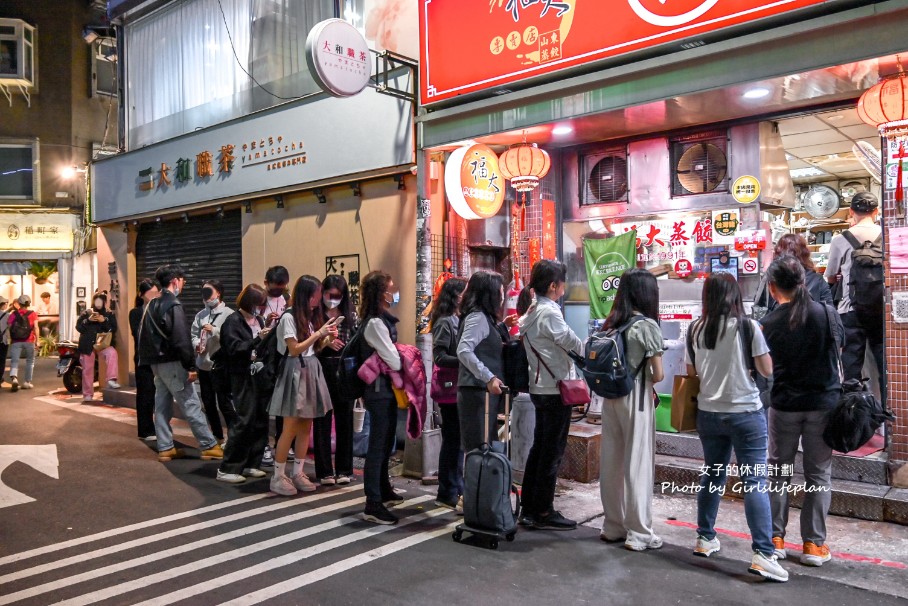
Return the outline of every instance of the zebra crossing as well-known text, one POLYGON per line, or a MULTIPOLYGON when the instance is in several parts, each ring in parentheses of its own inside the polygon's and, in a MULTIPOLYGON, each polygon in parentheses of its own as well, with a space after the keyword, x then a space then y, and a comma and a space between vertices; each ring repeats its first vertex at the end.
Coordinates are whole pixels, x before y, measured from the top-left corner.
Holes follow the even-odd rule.
POLYGON ((446 508, 435 508, 432 495, 413 495, 395 509, 401 521, 395 526, 375 526, 361 521, 360 514, 363 504, 361 484, 290 499, 277 498, 265 493, 145 521, 0 558, 0 604, 63 604, 71 606, 101 603, 157 605, 182 603, 252 605, 277 599, 310 585, 450 533, 457 522, 446 508))

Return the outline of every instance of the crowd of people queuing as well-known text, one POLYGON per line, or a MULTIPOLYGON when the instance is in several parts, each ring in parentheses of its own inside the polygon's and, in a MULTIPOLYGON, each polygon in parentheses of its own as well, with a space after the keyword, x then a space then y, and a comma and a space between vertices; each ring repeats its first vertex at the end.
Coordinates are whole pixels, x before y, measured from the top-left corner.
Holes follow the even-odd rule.
MULTIPOLYGON (((300 276, 290 288, 290 273, 282 266, 268 268, 263 285, 246 284, 231 308, 221 283, 212 279, 200 285, 205 307, 189 323, 179 302, 186 281, 178 265, 166 265, 140 284, 129 322, 136 345, 138 437, 157 441, 158 458, 162 463, 187 455, 174 445, 170 424, 173 402, 179 403, 199 445, 201 459, 221 459, 216 480, 236 484, 268 475, 260 468, 273 465, 270 491, 285 496, 353 481, 353 400, 344 398, 337 374, 346 344, 360 331, 360 360, 375 354, 392 373, 401 369, 395 308, 401 293, 389 274, 374 270, 361 281, 359 309, 354 309, 348 285, 342 276, 300 276), (281 361, 271 390, 256 384, 256 352, 273 331, 281 361), (311 435, 316 477, 309 478, 303 466, 311 435), (273 445, 269 434, 270 416, 276 419, 273 445), (336 438, 332 460, 332 430, 336 438)), ((779 582, 789 578, 779 561, 785 558, 791 472, 800 444, 806 488, 801 514, 802 564, 818 566, 832 559, 826 541, 832 451, 821 439, 827 416, 842 389, 838 353, 856 333, 847 303, 835 314, 829 285, 816 273, 804 238, 790 234, 778 241, 765 283, 768 313, 758 320, 746 315, 739 283, 728 274, 709 274, 702 289, 702 316, 688 328, 685 359, 688 375, 700 377, 697 429, 705 458, 697 498, 695 555, 708 557, 720 551, 715 525, 733 451, 736 457, 754 552, 748 571, 779 582)), ((505 315, 505 283, 501 274, 481 269, 467 279, 448 278, 434 302, 429 324, 433 338, 431 391, 442 421, 442 442, 438 465, 437 505, 462 512, 464 453, 497 439, 497 420, 506 386, 504 361, 506 345, 518 337, 526 351, 530 397, 535 409, 535 430, 523 480, 521 526, 540 530, 573 530, 578 524, 555 509, 555 486, 571 423, 571 408, 563 404, 558 385, 574 373, 572 356, 583 355, 583 343, 567 324, 559 303, 565 291, 566 266, 544 259, 533 266, 528 285, 520 294, 517 314, 505 315)), ((622 276, 614 304, 602 330, 623 330, 627 365, 636 372, 633 390, 623 398, 606 400, 602 408, 601 495, 604 514, 600 538, 639 552, 663 547, 652 521, 655 458, 654 385, 664 379, 657 279, 645 269, 631 269, 622 276)), ((362 399, 371 419, 364 469, 364 519, 383 525, 398 521, 390 508, 402 501, 389 480, 389 457, 395 451, 398 406, 390 377, 382 373, 366 388, 362 399)), ((102 296, 78 322, 89 344, 95 331, 116 330, 102 296)), ((875 207, 857 205, 857 223, 875 213, 875 207)), ((14 358, 27 350, 28 339, 13 339, 14 358)), ((28 297, 18 299, 17 313, 28 313, 28 297)), ((23 387, 30 386, 31 356, 23 387)), ((868 330, 857 337, 876 343, 868 330)))

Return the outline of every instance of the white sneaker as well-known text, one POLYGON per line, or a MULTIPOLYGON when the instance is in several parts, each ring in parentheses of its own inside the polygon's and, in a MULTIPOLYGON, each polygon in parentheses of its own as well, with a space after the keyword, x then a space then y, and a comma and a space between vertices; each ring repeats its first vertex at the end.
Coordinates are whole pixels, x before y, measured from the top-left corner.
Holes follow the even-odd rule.
POLYGON ((216 480, 218 481, 235 484, 243 483, 246 479, 243 475, 237 474, 225 473, 218 470, 217 473, 216 480))
POLYGON ((694 555, 704 557, 710 557, 711 555, 720 551, 720 542, 717 537, 711 540, 709 540, 704 537, 698 535, 695 548, 693 552, 694 555))
POLYGON ((293 448, 291 447, 288 452, 287 459, 287 461, 294 461, 295 459, 295 452, 293 448))
POLYGON ((320 479, 319 483, 323 486, 330 486, 334 485, 338 483, 336 479, 333 477, 329 476, 324 478, 320 479))
POLYGON ((268 474, 260 469, 254 468, 246 468, 242 470, 242 475, 246 477, 256 478, 260 478, 264 477, 268 474))
POLYGON ((767 579, 779 582, 787 582, 790 574, 778 563, 778 559, 776 555, 766 556, 759 552, 754 552, 751 565, 749 569, 750 573, 761 576, 767 579))
POLYGON ((310 480, 306 474, 302 472, 293 476, 292 481, 293 486, 300 492, 312 492, 317 490, 317 486, 310 480))
POLYGON ((122 387, 121 386, 118 382, 114 380, 111 380, 107 382, 108 387, 112 389, 119 389, 122 387))
POLYGON ((294 483, 286 475, 282 475, 275 473, 270 482, 270 491, 282 496, 292 496, 297 494, 297 490, 294 486, 294 483))
POLYGON ((30 382, 23 382, 21 386, 22 389, 31 389, 33 388, 33 384, 30 382))
POLYGON ((661 538, 654 535, 648 541, 629 538, 625 541, 624 547, 629 550, 640 552, 650 549, 654 550, 662 548, 663 542, 661 538))
POLYGON ((351 477, 343 474, 341 474, 337 476, 336 480, 336 484, 341 485, 346 484, 350 484, 351 480, 351 477))

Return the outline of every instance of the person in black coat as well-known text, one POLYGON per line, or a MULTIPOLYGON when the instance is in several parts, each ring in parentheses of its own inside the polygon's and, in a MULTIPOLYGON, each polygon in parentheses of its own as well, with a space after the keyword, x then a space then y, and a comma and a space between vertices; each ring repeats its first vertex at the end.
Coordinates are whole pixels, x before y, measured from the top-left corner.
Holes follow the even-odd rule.
POLYGON ((104 347, 97 350, 97 354, 105 360, 107 387, 118 390, 120 386, 117 381, 118 367, 118 355, 116 350, 114 338, 117 331, 117 324, 115 315, 106 308, 107 298, 106 293, 96 293, 93 298, 93 305, 79 316, 76 323, 76 328, 79 333, 78 348, 82 370, 82 383, 83 403, 94 403, 94 395, 95 345, 98 341, 98 336, 104 333, 111 333, 110 339, 104 347))
POLYGON ((230 431, 223 460, 218 470, 216 480, 230 483, 243 483, 247 477, 258 478, 267 475, 260 468, 268 438, 268 427, 269 419, 267 408, 271 393, 258 390, 250 369, 255 349, 271 329, 264 327, 264 322, 257 310, 266 303, 265 289, 256 284, 249 284, 242 291, 236 301, 238 312, 228 315, 220 330, 220 348, 215 355, 216 363, 225 367, 230 380, 236 417, 234 425, 230 431))
POLYGON ((154 424, 154 404, 155 396, 154 375, 149 365, 143 365, 139 364, 138 350, 139 351, 138 333, 146 304, 159 296, 160 292, 156 284, 150 279, 146 278, 139 283, 135 306, 129 313, 129 321, 131 334, 134 342, 134 358, 136 389, 136 410, 138 437, 144 440, 151 441, 156 439, 154 424))
MULTIPOLYGON (((805 271, 805 279, 804 283, 811 299, 816 302, 828 305, 833 305, 833 296, 829 285, 823 277, 816 272, 816 267, 811 258, 807 243, 802 236, 794 234, 786 234, 780 238, 774 249, 774 257, 779 257, 783 255, 791 255, 799 261, 805 271)), ((768 311, 774 311, 778 305, 770 292, 768 286, 768 279, 764 279, 763 286, 757 296, 756 305, 764 304, 768 311)))

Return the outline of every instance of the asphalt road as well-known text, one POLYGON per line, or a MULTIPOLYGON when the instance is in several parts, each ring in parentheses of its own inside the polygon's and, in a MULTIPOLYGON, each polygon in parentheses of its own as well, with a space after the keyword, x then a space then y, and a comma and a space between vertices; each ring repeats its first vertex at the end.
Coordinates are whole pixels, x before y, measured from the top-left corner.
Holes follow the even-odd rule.
POLYGON ((451 513, 434 507, 431 489, 403 479, 394 479, 409 501, 397 510, 402 519, 397 527, 378 527, 358 520, 363 500, 361 483, 288 499, 268 494, 268 478, 234 487, 213 481, 217 463, 190 459, 158 464, 153 448, 137 439, 130 411, 78 405, 46 395, 59 386, 50 362, 42 361, 36 373, 36 389, 12 394, 5 387, 0 394, 0 462, 8 462, 0 479, 7 488, 35 500, 11 505, 9 490, 0 499, 0 604, 257 604, 367 604, 406 603, 460 605, 588 603, 601 604, 729 603, 740 604, 822 602, 824 606, 905 603, 896 598, 817 577, 793 575, 788 584, 772 584, 746 573, 746 562, 731 558, 696 559, 687 543, 669 543, 658 552, 633 553, 598 540, 598 531, 587 526, 568 533, 521 531, 514 543, 503 543, 498 551, 451 541, 451 527, 460 520, 451 513), (57 454, 57 479, 50 469, 52 451, 57 454), (8 459, 33 457, 30 464, 8 459))

